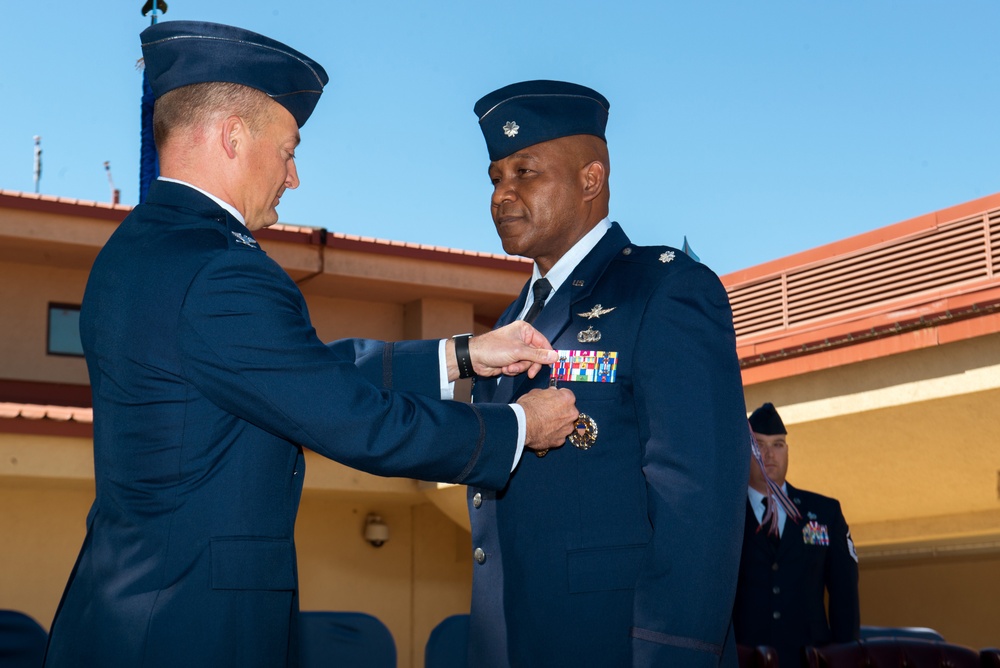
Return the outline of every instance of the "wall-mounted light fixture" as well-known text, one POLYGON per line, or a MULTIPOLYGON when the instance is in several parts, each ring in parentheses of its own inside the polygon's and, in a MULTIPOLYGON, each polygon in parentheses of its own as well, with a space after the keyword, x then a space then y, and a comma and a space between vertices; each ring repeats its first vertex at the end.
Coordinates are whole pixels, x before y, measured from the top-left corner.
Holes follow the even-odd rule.
POLYGON ((364 537, 373 547, 381 547, 389 538, 389 528, 378 514, 369 513, 366 518, 364 530, 364 537))

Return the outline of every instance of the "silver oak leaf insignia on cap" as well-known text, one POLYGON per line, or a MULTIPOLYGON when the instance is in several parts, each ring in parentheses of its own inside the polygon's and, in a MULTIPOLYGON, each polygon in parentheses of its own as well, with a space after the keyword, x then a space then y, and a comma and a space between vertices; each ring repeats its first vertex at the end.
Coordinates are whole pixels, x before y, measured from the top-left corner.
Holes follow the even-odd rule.
POLYGON ((513 121, 507 121, 503 127, 503 131, 507 137, 512 138, 516 136, 519 130, 519 126, 513 121))

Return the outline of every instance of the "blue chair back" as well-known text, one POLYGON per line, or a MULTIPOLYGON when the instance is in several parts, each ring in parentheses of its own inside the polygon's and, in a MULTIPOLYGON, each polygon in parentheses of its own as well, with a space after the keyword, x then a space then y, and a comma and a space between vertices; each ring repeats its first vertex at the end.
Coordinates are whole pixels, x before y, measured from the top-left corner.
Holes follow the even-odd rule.
POLYGON ((380 620, 368 614, 357 612, 306 611, 300 613, 299 627, 300 637, 300 668, 339 668, 347 666, 361 668, 396 668, 397 662, 396 647, 390 631, 380 620))
POLYGON ((47 643, 48 635, 44 628, 28 615, 17 611, 9 610, 0 610, 0 666, 7 668, 41 668, 43 661, 47 643))
POLYGON ((448 616, 432 630, 425 649, 425 668, 464 668, 468 663, 469 614, 448 616))
POLYGON ((943 641, 944 639, 938 632, 930 628, 922 627, 882 627, 866 625, 860 626, 860 639, 864 640, 874 638, 892 637, 905 638, 915 638, 919 639, 943 641))

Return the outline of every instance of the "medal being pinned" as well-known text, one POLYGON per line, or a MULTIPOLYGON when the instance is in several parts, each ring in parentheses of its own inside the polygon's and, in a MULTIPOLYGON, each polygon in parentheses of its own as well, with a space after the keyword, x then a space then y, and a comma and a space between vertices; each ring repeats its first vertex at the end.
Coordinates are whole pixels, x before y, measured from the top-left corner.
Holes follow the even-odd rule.
POLYGON ((597 441, 598 431, 597 423, 592 418, 582 412, 578 417, 574 424, 575 429, 568 437, 569 441, 577 448, 583 450, 587 450, 597 441))

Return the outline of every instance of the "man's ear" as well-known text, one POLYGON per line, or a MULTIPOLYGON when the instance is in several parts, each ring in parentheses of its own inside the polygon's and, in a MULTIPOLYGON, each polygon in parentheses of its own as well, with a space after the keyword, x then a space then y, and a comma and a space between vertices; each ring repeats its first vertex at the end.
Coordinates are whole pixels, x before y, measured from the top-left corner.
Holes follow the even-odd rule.
POLYGON ((221 129, 220 141, 227 156, 231 159, 236 157, 238 151, 242 146, 247 134, 247 128, 242 118, 236 115, 231 115, 224 119, 221 129))
POLYGON ((590 201, 594 199, 603 192, 606 186, 606 169, 602 162, 595 160, 586 165, 582 171, 584 201, 590 201))

